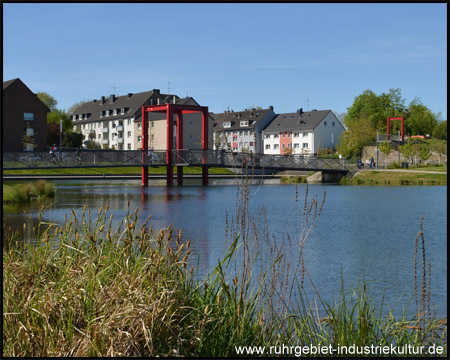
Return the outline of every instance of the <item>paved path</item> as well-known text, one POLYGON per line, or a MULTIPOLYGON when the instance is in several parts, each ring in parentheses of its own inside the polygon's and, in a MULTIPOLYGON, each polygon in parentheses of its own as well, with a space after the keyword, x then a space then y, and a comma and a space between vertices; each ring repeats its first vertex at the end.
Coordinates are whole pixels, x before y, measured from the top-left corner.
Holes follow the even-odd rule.
POLYGON ((362 169, 357 172, 372 171, 376 171, 395 172, 404 172, 421 173, 440 174, 447 174, 447 172, 439 171, 420 170, 398 169, 362 169))

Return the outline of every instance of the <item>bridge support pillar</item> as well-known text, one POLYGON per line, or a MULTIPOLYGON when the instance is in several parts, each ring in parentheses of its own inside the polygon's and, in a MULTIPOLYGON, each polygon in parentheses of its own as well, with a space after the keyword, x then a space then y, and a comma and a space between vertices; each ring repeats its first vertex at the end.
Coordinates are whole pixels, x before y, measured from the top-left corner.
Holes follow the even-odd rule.
POLYGON ((142 111, 142 163, 143 165, 141 169, 141 182, 142 186, 147 187, 148 185, 148 165, 147 167, 148 161, 148 115, 146 111, 145 111, 143 106, 142 111))
MULTIPOLYGON (((207 160, 208 140, 208 112, 207 108, 202 110, 202 116, 202 164, 207 164, 207 160)), ((202 165, 202 186, 208 186, 208 167, 204 165, 203 167, 202 165)))
POLYGON ((167 131, 166 164, 167 164, 166 169, 166 186, 172 186, 173 184, 173 128, 174 127, 173 120, 173 110, 171 106, 168 106, 166 111, 167 117, 167 131))
MULTIPOLYGON (((182 111, 176 112, 177 116, 177 163, 181 163, 181 159, 179 151, 184 148, 183 147, 183 116, 182 111)), ((177 166, 177 183, 178 187, 183 185, 183 167, 181 166, 177 166)))

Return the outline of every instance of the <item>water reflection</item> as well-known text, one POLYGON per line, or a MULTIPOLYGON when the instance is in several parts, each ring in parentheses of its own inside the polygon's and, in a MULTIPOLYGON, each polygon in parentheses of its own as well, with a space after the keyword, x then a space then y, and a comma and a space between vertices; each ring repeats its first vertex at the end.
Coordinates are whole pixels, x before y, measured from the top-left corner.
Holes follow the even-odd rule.
MULTIPOLYGON (((390 305, 400 307, 408 301, 413 294, 414 284, 414 242, 419 229, 420 216, 424 214, 424 228, 427 250, 426 254, 432 265, 432 302, 443 307, 437 309, 438 314, 446 315, 447 290, 446 231, 447 218, 446 187, 354 187, 327 186, 325 203, 322 214, 305 245, 305 265, 319 292, 329 302, 340 290, 341 272, 347 286, 357 286, 363 275, 368 282, 373 294, 380 298, 385 290, 385 301, 390 305)), ((211 271, 222 257, 227 246, 225 217, 233 213, 236 206, 236 187, 224 185, 204 187, 192 184, 182 187, 151 186, 143 189, 137 181, 135 185, 95 184, 88 186, 75 186, 70 182, 60 182, 57 186, 56 200, 44 211, 44 221, 62 223, 66 214, 73 210, 80 216, 84 204, 94 214, 109 201, 116 226, 126 214, 129 200, 131 213, 138 207, 140 216, 138 227, 152 214, 151 222, 155 231, 173 224, 175 236, 181 228, 184 240, 191 240, 192 259, 199 259, 199 277, 211 271)), ((305 185, 298 185, 299 200, 295 202, 295 188, 291 185, 279 185, 261 186, 257 181, 252 189, 250 197, 250 210, 256 214, 260 208, 265 207, 271 238, 280 241, 289 237, 293 245, 288 255, 294 260, 298 257, 298 241, 305 190, 305 185)), ((8 222, 20 224, 23 219, 22 208, 4 209, 8 222)), ((324 187, 320 185, 309 185, 309 199, 316 196, 320 204, 324 187)), ((26 205, 35 225, 38 210, 36 205, 26 205)))

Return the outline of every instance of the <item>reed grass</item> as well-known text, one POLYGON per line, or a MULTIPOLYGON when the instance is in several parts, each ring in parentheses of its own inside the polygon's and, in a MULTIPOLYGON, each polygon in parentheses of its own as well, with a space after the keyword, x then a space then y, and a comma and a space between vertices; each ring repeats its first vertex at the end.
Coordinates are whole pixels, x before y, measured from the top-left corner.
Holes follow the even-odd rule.
POLYGON ((315 197, 310 200, 307 184, 303 201, 296 190, 296 215, 298 219, 294 240, 287 234, 281 241, 270 236, 264 208, 253 214, 249 205, 258 188, 250 185, 249 176, 244 167, 237 186, 236 209, 226 218, 228 247, 214 269, 203 279, 195 279, 196 263, 191 257, 190 241, 186 241, 170 227, 155 231, 150 223, 151 217, 138 227, 140 210, 127 208, 127 213, 116 230, 113 225, 113 215, 108 214, 108 203, 95 214, 85 207, 79 216, 74 212, 60 225, 42 222, 42 207, 38 226, 24 225, 25 240, 9 228, 3 228, 3 354, 10 357, 83 356, 170 356, 236 357, 236 347, 246 345, 271 346, 317 344, 326 346, 347 345, 395 344, 420 345, 434 344, 443 346, 447 355, 447 322, 431 313, 431 263, 426 261, 422 221, 415 243, 414 273, 417 316, 407 318, 408 303, 400 318, 395 318, 390 309, 386 317, 383 303, 378 308, 372 301, 363 278, 357 289, 345 290, 343 277, 339 297, 330 303, 323 301, 319 293, 313 298, 307 296, 304 286, 306 282, 315 287, 305 264, 303 249, 319 219, 327 196, 325 190, 321 202, 315 197), (416 285, 420 249, 422 253, 422 288, 416 285), (32 243, 31 239, 40 239, 38 245, 32 243))

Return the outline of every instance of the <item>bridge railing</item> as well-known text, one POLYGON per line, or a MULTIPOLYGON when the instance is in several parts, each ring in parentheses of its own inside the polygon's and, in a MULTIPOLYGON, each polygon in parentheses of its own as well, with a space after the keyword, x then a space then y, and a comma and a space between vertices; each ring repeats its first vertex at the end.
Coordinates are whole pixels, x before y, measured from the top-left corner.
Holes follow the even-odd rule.
MULTIPOLYGON (((65 151, 52 154, 48 152, 13 152, 3 153, 3 170, 15 169, 50 168, 111 167, 144 166, 163 166, 167 164, 166 151, 159 151, 149 150, 145 153, 141 150, 83 150, 79 151, 65 151)), ((239 168, 243 166, 270 169, 331 170, 349 170, 348 160, 340 159, 327 159, 301 155, 267 155, 248 153, 233 153, 223 150, 172 150, 172 161, 173 165, 233 167, 239 168)))

